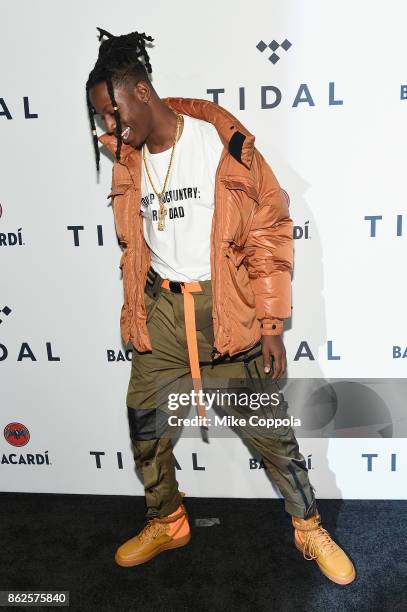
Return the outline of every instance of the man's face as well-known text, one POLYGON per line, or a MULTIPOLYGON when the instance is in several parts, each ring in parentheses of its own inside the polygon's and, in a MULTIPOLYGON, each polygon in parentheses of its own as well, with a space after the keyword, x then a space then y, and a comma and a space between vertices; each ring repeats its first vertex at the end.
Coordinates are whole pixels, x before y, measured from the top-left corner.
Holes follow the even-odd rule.
MULTIPOLYGON (((120 86, 114 87, 114 93, 116 102, 120 116, 122 133, 122 142, 137 149, 141 147, 150 133, 152 128, 152 113, 149 105, 143 101, 148 98, 148 88, 139 83, 136 87, 126 86, 120 86)), ((116 123, 112 104, 105 81, 93 86, 90 90, 90 100, 96 112, 103 119, 106 129, 109 134, 115 134, 116 123)))

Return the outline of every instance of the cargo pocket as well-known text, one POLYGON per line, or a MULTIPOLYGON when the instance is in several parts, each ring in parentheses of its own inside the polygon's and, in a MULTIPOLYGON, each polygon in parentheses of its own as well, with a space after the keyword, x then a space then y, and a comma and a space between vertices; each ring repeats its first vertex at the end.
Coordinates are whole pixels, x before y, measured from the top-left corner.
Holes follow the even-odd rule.
POLYGON ((144 293, 144 299, 146 311, 146 323, 150 322, 154 312, 158 303, 158 297, 155 299, 150 296, 145 290, 144 293))
POLYGON ((245 387, 248 391, 250 396, 253 396, 250 405, 255 408, 253 411, 259 418, 268 420, 273 419, 274 423, 267 430, 267 437, 280 436, 285 436, 290 433, 291 424, 283 423, 286 418, 290 422, 290 418, 287 413, 288 405, 277 383, 271 379, 270 375, 264 375, 260 369, 260 362, 263 358, 259 357, 252 360, 248 359, 243 362, 245 370, 245 387), (264 399, 260 402, 260 394, 264 399), (265 395, 269 398, 265 401, 265 395), (278 426, 274 426, 277 420, 278 426))
POLYGON ((273 392, 279 394, 279 402, 277 405, 271 404, 270 411, 274 420, 276 425, 276 421, 281 424, 275 427, 270 431, 274 432, 278 436, 283 436, 287 435, 290 431, 291 427, 291 420, 288 414, 288 404, 283 395, 279 390, 277 386, 273 392))
POLYGON ((202 295, 198 297, 197 294, 194 294, 195 306, 195 316, 196 330, 202 333, 209 344, 213 347, 214 337, 212 311, 212 296, 207 294, 202 295))

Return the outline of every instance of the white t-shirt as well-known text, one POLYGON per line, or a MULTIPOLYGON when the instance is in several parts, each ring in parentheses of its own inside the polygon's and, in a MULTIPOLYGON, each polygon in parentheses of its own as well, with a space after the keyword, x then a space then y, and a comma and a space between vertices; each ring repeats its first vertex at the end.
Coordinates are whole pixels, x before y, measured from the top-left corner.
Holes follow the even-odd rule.
MULTIPOLYGON (((151 251, 151 265, 162 277, 177 281, 209 280, 211 276, 210 263, 210 236, 214 205, 215 175, 223 147, 216 128, 210 123, 184 115, 184 128, 176 147, 169 183, 164 198, 167 211, 164 230, 158 231, 158 218, 159 204, 146 172, 142 155, 141 205, 140 210, 143 220, 144 237, 151 251)), ((149 170, 156 189, 161 192, 171 154, 171 148, 163 152, 154 154, 146 151, 149 170)))

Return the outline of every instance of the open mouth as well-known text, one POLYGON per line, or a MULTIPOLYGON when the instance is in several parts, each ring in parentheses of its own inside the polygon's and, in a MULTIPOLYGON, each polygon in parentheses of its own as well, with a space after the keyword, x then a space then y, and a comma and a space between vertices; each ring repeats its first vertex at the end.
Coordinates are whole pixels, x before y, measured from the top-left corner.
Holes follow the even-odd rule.
POLYGON ((126 142, 128 140, 130 133, 130 127, 127 127, 122 131, 121 136, 123 141, 126 142))

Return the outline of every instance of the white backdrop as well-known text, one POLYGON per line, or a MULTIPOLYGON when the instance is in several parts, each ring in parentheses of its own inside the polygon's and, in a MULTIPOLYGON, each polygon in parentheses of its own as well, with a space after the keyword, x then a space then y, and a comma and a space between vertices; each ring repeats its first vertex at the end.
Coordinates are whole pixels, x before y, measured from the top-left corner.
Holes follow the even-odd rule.
MULTIPOLYGON (((192 3, 185 0, 144 2, 126 0, 67 2, 57 0, 2 2, 0 49, 0 128, 1 132, 0 233, 1 280, 0 321, 1 429, 14 422, 25 426, 31 436, 26 445, 15 447, 0 434, 1 490, 88 493, 142 494, 130 448, 125 401, 131 359, 116 360, 124 351, 118 326, 122 297, 119 263, 120 254, 108 199, 112 164, 103 156, 101 178, 97 182, 83 87, 98 55, 96 25, 117 34, 140 30, 156 38, 150 54, 158 94, 213 99, 208 90, 223 89, 218 99, 256 135, 257 144, 290 196, 297 238, 293 290, 294 316, 285 336, 290 378, 406 378, 407 334, 405 318, 407 303, 403 274, 407 240, 405 188, 406 101, 402 89, 407 83, 405 26, 407 10, 406 2, 393 0, 387 3, 280 0, 192 3), (278 62, 269 61, 272 50, 259 51, 257 44, 290 41, 290 49, 277 48, 278 62), (262 91, 271 107, 279 90, 282 101, 273 108, 262 108, 262 91), (74 226, 78 226, 79 244, 74 241, 74 226), (114 351, 115 361, 108 361, 108 351, 114 351), (245 109, 239 102, 244 94, 245 109)), ((406 498, 407 457, 405 439, 380 435, 368 439, 356 428, 353 438, 304 438, 300 443, 319 497, 348 498, 406 498)), ((182 439, 175 448, 180 486, 188 495, 270 497, 278 495, 238 438, 211 440, 209 446, 197 439, 182 439)), ((395 408, 385 400, 392 423, 395 408)))

